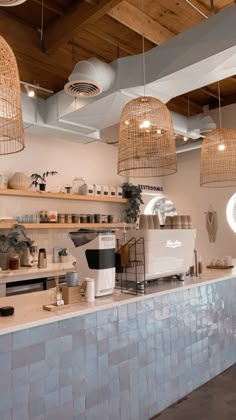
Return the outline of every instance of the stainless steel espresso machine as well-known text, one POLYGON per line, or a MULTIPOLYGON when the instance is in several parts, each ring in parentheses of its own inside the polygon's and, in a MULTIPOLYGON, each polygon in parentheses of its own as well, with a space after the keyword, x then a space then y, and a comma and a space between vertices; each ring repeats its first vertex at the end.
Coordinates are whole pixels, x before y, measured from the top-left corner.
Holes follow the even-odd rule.
POLYGON ((83 281, 85 277, 90 277, 94 279, 95 283, 95 297, 112 294, 115 284, 115 236, 111 231, 107 231, 84 229, 77 230, 79 231, 69 233, 72 240, 75 246, 71 251, 72 255, 76 258, 77 262, 78 272, 81 280, 83 281))

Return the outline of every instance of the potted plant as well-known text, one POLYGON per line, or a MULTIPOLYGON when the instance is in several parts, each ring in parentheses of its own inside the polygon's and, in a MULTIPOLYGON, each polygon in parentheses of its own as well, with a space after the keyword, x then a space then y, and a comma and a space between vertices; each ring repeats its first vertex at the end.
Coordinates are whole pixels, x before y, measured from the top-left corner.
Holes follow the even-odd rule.
POLYGON ((25 229, 23 225, 15 224, 9 231, 7 234, 0 234, 0 266, 3 270, 7 270, 9 265, 9 257, 11 253, 17 254, 20 257, 25 250, 32 245, 34 241, 31 240, 26 234, 25 229))
POLYGON ((49 175, 53 175, 51 176, 58 174, 58 172, 56 171, 47 171, 42 174, 35 173, 31 174, 31 177, 33 180, 31 184, 31 186, 34 185, 35 187, 39 186, 39 188, 41 191, 45 191, 46 187, 46 179, 49 175))
POLYGON ((126 182, 122 184, 123 195, 124 197, 129 199, 129 204, 127 208, 126 207, 126 212, 127 222, 136 222, 140 213, 140 204, 143 204, 142 195, 142 190, 140 186, 133 185, 132 183, 126 182))
POLYGON ((69 258, 70 254, 68 250, 66 248, 62 248, 58 253, 60 260, 60 262, 67 262, 69 258))

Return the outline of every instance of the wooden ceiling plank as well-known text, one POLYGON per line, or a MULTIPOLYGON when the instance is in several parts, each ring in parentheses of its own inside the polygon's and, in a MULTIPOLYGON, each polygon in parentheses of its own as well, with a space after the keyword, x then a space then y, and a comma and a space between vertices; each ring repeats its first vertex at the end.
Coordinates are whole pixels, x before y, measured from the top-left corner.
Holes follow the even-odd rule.
POLYGON ((121 2, 121 0, 100 0, 99 4, 95 6, 91 6, 90 4, 84 2, 79 4, 75 7, 70 8, 66 15, 62 16, 55 21, 52 25, 46 29, 44 38, 46 51, 51 52, 53 51, 61 45, 67 42, 73 38, 81 29, 86 29, 86 25, 95 23, 99 19, 107 13, 111 9, 121 2))
POLYGON ((89 25, 89 27, 87 27, 87 31, 95 36, 96 36, 105 41, 121 49, 127 53, 128 54, 132 55, 136 53, 133 48, 121 41, 117 39, 114 39, 114 37, 97 28, 96 29, 93 25, 89 25))
POLYGON ((107 14, 111 17, 144 37, 155 44, 158 45, 173 37, 175 35, 156 21, 131 4, 125 0, 122 1, 122 2, 108 12, 107 14))
MULTIPOLYGON (((46 0, 44 0, 43 3, 43 7, 60 16, 62 16, 64 14, 64 10, 60 7, 54 3, 54 4, 46 0)), ((42 6, 42 0, 31 0, 35 3, 41 6, 42 6)))
MULTIPOLYGON (((213 92, 210 88, 206 87, 202 88, 200 88, 200 92, 201 91, 209 96, 210 96, 218 100, 219 98, 217 93, 213 92)), ((220 98, 222 102, 226 99, 221 95, 221 98, 220 98)))
MULTIPOLYGON (((206 16, 210 17, 211 15, 211 10, 207 7, 201 2, 197 0, 191 0, 192 5, 196 7, 198 9, 202 11, 206 16)), ((188 4, 190 8, 192 6, 185 0, 187 4, 188 4)))

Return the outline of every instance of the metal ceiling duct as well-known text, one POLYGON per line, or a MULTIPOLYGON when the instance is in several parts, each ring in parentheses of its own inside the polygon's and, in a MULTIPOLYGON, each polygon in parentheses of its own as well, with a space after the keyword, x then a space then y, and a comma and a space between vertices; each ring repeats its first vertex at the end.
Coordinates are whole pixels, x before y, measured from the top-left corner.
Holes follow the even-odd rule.
POLYGON ((9 7, 16 6, 25 2, 27 1, 25 0, 0 0, 0 8, 1 6, 4 7, 9 7))
POLYGON ((94 97, 108 90, 112 85, 115 79, 115 72, 111 65, 105 63, 98 59, 94 58, 91 58, 85 61, 81 61, 76 64, 73 71, 69 77, 69 82, 65 84, 64 89, 69 95, 77 97, 94 97))

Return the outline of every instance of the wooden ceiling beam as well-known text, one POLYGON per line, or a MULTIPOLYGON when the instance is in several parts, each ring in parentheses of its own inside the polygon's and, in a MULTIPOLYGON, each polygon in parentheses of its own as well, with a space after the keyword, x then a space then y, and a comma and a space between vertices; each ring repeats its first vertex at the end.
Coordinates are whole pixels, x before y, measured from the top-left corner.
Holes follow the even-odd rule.
MULTIPOLYGON (((212 97, 218 100, 219 98, 218 94, 214 92, 214 91, 207 87, 203 87, 205 88, 200 88, 199 91, 204 93, 211 97, 212 97)), ((225 101, 225 99, 221 94, 221 98, 220 98, 223 103, 225 101)))
MULTIPOLYGON (((211 12, 210 8, 207 7, 203 4, 197 0, 190 0, 193 6, 192 6, 194 9, 193 5, 194 6, 197 8, 194 10, 198 9, 203 12, 206 16, 210 17, 211 16, 211 12)), ((188 4, 191 8, 191 4, 189 3, 185 0, 187 4, 188 4)))
POLYGON ((49 27, 45 30, 44 37, 45 48, 47 52, 52 52, 56 49, 70 40, 83 29, 86 29, 86 25, 95 23, 99 19, 107 13, 114 7, 119 4, 121 0, 101 0, 97 5, 93 6, 85 2, 79 3, 74 7, 71 7, 65 15, 59 18, 49 27))
POLYGON ((147 15, 127 1, 124 0, 108 12, 107 14, 114 19, 120 23, 131 29, 135 32, 143 36, 150 41, 157 45, 161 44, 174 36, 174 33, 164 27, 159 23, 147 15))
POLYGON ((97 28, 97 26, 95 29, 94 25, 89 25, 86 29, 86 31, 99 38, 111 44, 122 50, 128 54, 133 55, 137 53, 137 51, 134 51, 134 49, 125 43, 117 39, 113 39, 115 38, 111 35, 97 28))
MULTIPOLYGON (((43 8, 44 8, 60 16, 62 16, 64 14, 64 10, 60 7, 54 3, 54 4, 46 0, 44 0, 43 4, 43 8)), ((42 0, 31 0, 35 3, 41 6, 42 8, 42 0)))

